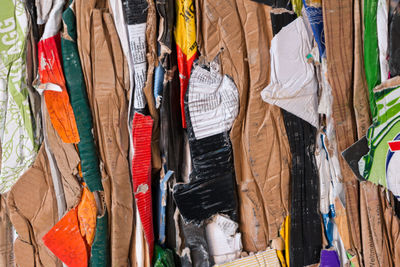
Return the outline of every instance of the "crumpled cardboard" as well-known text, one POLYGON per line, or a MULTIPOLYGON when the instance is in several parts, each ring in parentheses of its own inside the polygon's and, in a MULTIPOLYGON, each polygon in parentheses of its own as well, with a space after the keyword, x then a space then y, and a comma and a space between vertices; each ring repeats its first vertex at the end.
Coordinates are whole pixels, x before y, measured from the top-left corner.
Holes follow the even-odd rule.
POLYGON ((344 207, 340 199, 337 197, 334 202, 335 208, 335 223, 340 236, 341 242, 342 240, 343 245, 346 250, 350 250, 351 248, 350 238, 349 233, 348 221, 345 208, 344 207))
MULTIPOLYGON (((327 68, 328 81, 332 89, 332 97, 333 101, 332 108, 332 114, 336 137, 337 149, 340 153, 355 142, 357 134, 356 123, 354 117, 354 112, 351 101, 352 97, 353 43, 353 23, 348 23, 352 18, 352 3, 348 1, 333 0, 331 1, 323 1, 322 4, 324 20, 324 28, 326 44, 327 68)), ((358 188, 356 178, 343 158, 339 157, 342 178, 346 192, 346 209, 350 231, 352 246, 353 249, 360 251, 361 247, 360 224, 360 220, 358 210, 358 188)))
POLYGON ((17 184, 13 186, 9 194, 8 203, 11 220, 18 234, 18 237, 14 244, 14 248, 16 260, 16 264, 23 266, 36 263, 39 266, 59 266, 60 262, 43 244, 42 238, 58 221, 60 216, 59 209, 70 209, 76 206, 80 200, 81 192, 81 187, 75 176, 78 171, 79 157, 74 146, 63 142, 52 125, 47 110, 43 107, 42 112, 44 120, 43 130, 46 138, 46 144, 43 144, 40 150, 40 155, 31 168, 20 177, 17 184), (56 196, 52 174, 55 170, 58 174, 58 183, 62 191, 60 196, 56 196), (65 207, 58 207, 60 198, 64 199, 65 207), (50 159, 48 154, 51 149, 53 163, 50 163, 50 159), (49 151, 45 148, 49 146, 49 151))
POLYGON ((234 155, 240 207, 240 230, 242 237, 244 250, 251 251, 258 251, 266 249, 269 240, 276 238, 280 227, 287 213, 289 177, 290 153, 280 108, 265 104, 260 97, 260 92, 269 83, 269 46, 272 36, 272 30, 269 18, 270 7, 249 1, 233 0, 222 2, 218 1, 198 0, 196 4, 197 12, 197 39, 200 53, 210 62, 223 49, 221 56, 222 72, 232 77, 239 90, 239 114, 232 127, 231 136, 234 155))
MULTIPOLYGON (((42 113, 44 125, 43 130, 45 134, 45 143, 42 145, 46 146, 46 152, 50 166, 53 184, 57 175, 61 183, 62 195, 56 198, 63 197, 65 198, 65 210, 68 210, 74 207, 79 203, 81 194, 81 187, 76 177, 78 173, 78 165, 80 161, 79 156, 73 144, 68 144, 63 142, 52 125, 47 110, 44 108, 42 113)), ((60 211, 57 213, 60 214, 60 211)))
MULTIPOLYGON (((288 208, 290 153, 281 111, 276 107, 263 103, 259 96, 260 92, 269 82, 269 55, 268 51, 272 35, 269 16, 270 9, 266 7, 261 8, 260 4, 238 1, 238 8, 243 26, 243 31, 245 35, 249 68, 249 95, 243 127, 242 151, 248 164, 240 165, 235 164, 235 168, 241 168, 246 169, 245 165, 249 164, 250 170, 260 191, 266 218, 268 236, 266 240, 271 240, 277 237, 279 229, 287 213, 288 208), (263 31, 255 31, 254 28, 263 29, 263 31)), ((240 218, 252 218, 253 214, 247 214, 252 208, 246 207, 240 218)), ((244 178, 239 186, 245 184, 250 176, 244 170, 242 178, 244 178)), ((240 106, 238 110, 244 109, 244 99, 239 99, 240 106)), ((248 226, 254 227, 252 231, 257 231, 257 224, 248 226)), ((235 140, 232 132, 231 137, 234 144, 235 140)), ((249 224, 242 220, 240 224, 249 224)), ((235 127, 236 121, 233 126, 233 132, 235 127)), ((235 144, 234 147, 234 158, 235 156, 235 144)), ((240 87, 238 86, 240 95, 240 87)), ((246 246, 244 241, 245 251, 246 246)))
POLYGON ((109 221, 111 265, 120 266, 128 266, 129 256, 134 215, 133 210, 133 195, 130 180, 128 158, 129 138, 127 125, 128 107, 129 71, 114 24, 113 18, 108 11, 106 1, 84 1, 76 0, 75 5, 75 12, 77 21, 78 41, 78 46, 90 107, 92 112, 94 125, 93 130, 101 161, 101 167, 102 181, 104 189, 109 221))
POLYGON ((360 208, 361 215, 363 256, 364 266, 398 266, 400 263, 399 231, 400 227, 400 223, 399 218, 395 215, 392 204, 389 201, 392 196, 382 187, 367 181, 360 183, 360 193, 361 197, 360 208))
POLYGON ((361 14, 362 16, 362 4, 363 0, 354 0, 353 12, 354 28, 354 55, 353 59, 354 63, 353 74, 353 105, 354 111, 357 127, 357 135, 358 139, 365 135, 369 126, 371 122, 371 113, 369 107, 368 88, 365 76, 364 64, 363 43, 363 24, 361 14))
POLYGON ((152 143, 151 141, 152 153, 152 165, 153 173, 157 173, 161 167, 161 161, 159 143, 160 130, 159 123, 159 114, 156 108, 153 93, 153 86, 154 82, 153 79, 155 64, 157 60, 157 42, 156 38, 157 36, 156 27, 157 21, 155 5, 153 1, 148 0, 148 12, 146 24, 147 24, 146 31, 147 51, 147 55, 146 53, 148 67, 147 70, 147 77, 145 85, 143 89, 150 114, 153 120, 152 143))
POLYGON ((98 146, 100 158, 104 164, 103 175, 103 185, 105 189, 107 208, 109 214, 111 265, 123 266, 127 264, 130 239, 130 226, 133 218, 132 195, 132 190, 130 186, 128 156, 128 130, 126 125, 127 117, 127 91, 128 85, 125 78, 128 73, 127 67, 114 26, 111 14, 95 8, 92 12, 92 33, 91 46, 93 74, 92 111, 94 118, 94 133, 98 146), (98 52, 102 57, 95 56, 98 52), (112 75, 106 74, 112 72, 112 75))
POLYGON ((42 146, 34 163, 20 178, 12 188, 9 193, 7 202, 9 209, 11 221, 17 232, 18 236, 14 243, 15 263, 19 266, 53 266, 62 267, 61 262, 50 251, 43 243, 42 238, 58 221, 56 198, 54 192, 49 165, 44 146, 42 146))
MULTIPOLYGON (((354 115, 351 103, 352 95, 352 70, 353 48, 353 24, 348 25, 348 20, 352 18, 352 7, 351 3, 336 1, 323 1, 324 17, 326 41, 326 48, 328 67, 328 80, 332 88, 333 104, 332 109, 336 135, 337 139, 338 150, 340 153, 356 141, 356 133, 354 115), (339 48, 342 53, 337 53, 339 48)), ((339 158, 342 174, 343 181, 351 181, 355 178, 350 169, 342 158, 339 158)))
POLYGON ((13 239, 14 233, 13 228, 11 223, 7 206, 7 194, 2 194, 0 197, 0 266, 14 266, 15 264, 14 260, 13 243, 13 239))

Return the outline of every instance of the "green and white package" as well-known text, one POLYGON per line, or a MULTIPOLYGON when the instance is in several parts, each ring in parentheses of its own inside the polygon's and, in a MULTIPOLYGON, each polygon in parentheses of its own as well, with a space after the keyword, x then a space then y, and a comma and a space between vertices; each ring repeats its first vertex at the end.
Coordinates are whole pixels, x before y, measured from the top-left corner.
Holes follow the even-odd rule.
POLYGON ((20 176, 32 163, 36 154, 36 146, 34 141, 33 128, 30 108, 29 106, 27 86, 25 82, 25 43, 28 24, 24 4, 21 0, 2 0, 2 7, 0 10, 0 130, 1 152, 0 189, 0 193, 7 192, 20 176))
POLYGON ((377 115, 369 129, 367 135, 368 144, 370 149, 369 153, 362 158, 359 163, 360 174, 366 179, 370 181, 384 186, 391 190, 395 196, 400 196, 400 78, 396 77, 385 82, 374 89, 374 98, 376 99, 377 115))

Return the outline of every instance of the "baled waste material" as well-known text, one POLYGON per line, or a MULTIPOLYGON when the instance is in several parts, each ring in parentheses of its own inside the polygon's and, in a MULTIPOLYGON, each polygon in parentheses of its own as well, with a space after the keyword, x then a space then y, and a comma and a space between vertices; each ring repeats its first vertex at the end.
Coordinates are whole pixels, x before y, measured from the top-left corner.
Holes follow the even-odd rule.
POLYGON ((281 266, 400 266, 400 103, 400 21, 398 0, 224 0, 3 0, 0 7, 0 266, 132 266, 136 267, 281 266))

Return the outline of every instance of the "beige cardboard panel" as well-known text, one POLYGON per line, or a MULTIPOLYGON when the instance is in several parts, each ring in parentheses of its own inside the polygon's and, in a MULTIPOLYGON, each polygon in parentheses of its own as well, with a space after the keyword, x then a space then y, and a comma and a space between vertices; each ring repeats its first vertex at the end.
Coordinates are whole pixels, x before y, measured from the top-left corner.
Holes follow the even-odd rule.
POLYGON ((147 59, 148 68, 147 69, 147 80, 143 89, 151 116, 153 120, 152 140, 151 144, 152 154, 152 168, 155 173, 161 169, 161 157, 159 145, 159 137, 160 133, 159 124, 159 114, 155 106, 154 98, 153 93, 153 79, 155 64, 157 61, 157 45, 156 34, 157 24, 156 11, 154 1, 148 0, 148 8, 147 10, 148 14, 146 24, 147 59))
POLYGON ((334 204, 335 206, 335 222, 338 228, 339 233, 344 245, 345 249, 347 250, 351 249, 350 235, 349 231, 348 222, 346 211, 339 198, 337 197, 334 204))
POLYGON ((75 148, 73 144, 68 144, 63 142, 56 131, 52 125, 47 109, 43 109, 44 113, 46 113, 41 115, 45 118, 46 125, 46 129, 43 130, 46 132, 47 139, 51 152, 54 156, 56 162, 56 166, 59 171, 61 175, 61 181, 63 185, 64 192, 67 205, 67 210, 75 207, 79 203, 81 195, 81 187, 76 177, 78 173, 78 165, 80 161, 79 155, 75 148))
MULTIPOLYGON (((326 52, 328 64, 328 79, 331 86, 333 99, 332 110, 337 143, 337 148, 339 154, 357 140, 357 132, 352 100, 353 81, 353 23, 348 23, 353 20, 353 6, 352 1, 331 0, 333 1, 323 1, 324 30, 325 34, 326 52)), ((360 223, 358 208, 358 189, 355 185, 356 178, 349 167, 341 156, 339 156, 342 177, 345 182, 346 194, 346 210, 350 229, 352 246, 356 253, 361 250, 360 223)))
POLYGON ((393 266, 393 263, 391 259, 390 245, 388 239, 387 233, 383 219, 384 217, 383 211, 381 203, 382 199, 381 192, 378 186, 370 182, 360 182, 360 191, 362 200, 361 204, 366 206, 361 208, 362 217, 363 237, 364 266, 393 266), (367 236, 367 240, 364 241, 365 236, 367 236))
POLYGON ((2 194, 4 195, 0 195, 0 266, 14 266, 13 240, 13 231, 11 222, 9 216, 7 205, 7 194, 2 194))
POLYGON ((43 243, 42 238, 54 225, 58 221, 57 206, 47 158, 44 147, 42 146, 34 163, 20 178, 10 191, 8 197, 8 206, 10 214, 10 218, 18 234, 16 245, 14 251, 16 264, 20 266, 29 266, 33 263, 37 266, 61 266, 61 262, 48 250, 43 243), (32 250, 34 254, 34 260, 32 257, 32 250))
MULTIPOLYGON (((348 22, 353 19, 352 8, 352 1, 347 1, 334 0, 330 1, 323 1, 323 5, 324 27, 326 43, 326 52, 328 64, 328 79, 332 89, 333 102, 332 109, 335 126, 336 135, 337 139, 338 151, 340 153, 356 141, 356 125, 351 101, 352 97, 352 81, 353 77, 352 73, 353 59, 353 24, 348 22)), ((351 170, 345 162, 343 158, 339 157, 340 164, 342 172, 342 176, 345 181, 349 181, 356 179, 351 170)))
POLYGON ((93 91, 92 85, 93 81, 91 61, 90 54, 91 56, 91 39, 94 33, 92 29, 92 25, 91 22, 92 18, 91 14, 93 8, 105 8, 105 0, 75 0, 74 2, 76 19, 77 33, 79 37, 77 43, 85 81, 90 106, 93 114, 93 99, 92 95, 93 91))
POLYGON ((19 255, 17 259, 15 260, 18 267, 19 266, 24 266, 29 267, 42 266, 36 263, 40 261, 36 254, 35 256, 34 248, 29 244, 25 242, 18 238, 14 243, 14 248, 15 254, 19 255))
POLYGON ((266 223, 266 219, 263 205, 259 198, 260 193, 255 181, 250 181, 252 180, 241 183, 239 189, 239 201, 240 225, 239 225, 242 236, 242 243, 244 251, 259 251, 266 248, 266 244, 269 242, 267 234, 268 230, 268 226, 266 223))
POLYGON ((105 193, 105 200, 109 214, 111 265, 116 266, 128 266, 132 231, 133 225, 133 195, 129 172, 129 167, 127 158, 129 145, 129 135, 126 123, 127 119, 127 97, 129 86, 129 74, 126 62, 111 15, 108 11, 106 1, 101 0, 85 1, 76 0, 75 5, 75 11, 77 19, 78 39, 78 47, 90 105, 93 116, 94 126, 93 130, 95 139, 98 146, 102 170, 102 181, 105 193))
POLYGON ((346 182, 344 184, 346 200, 346 206, 345 208, 347 216, 348 224, 350 235, 350 240, 352 249, 355 254, 361 253, 361 222, 359 210, 360 209, 359 204, 360 200, 359 183, 356 179, 352 181, 346 182))
POLYGON ((363 262, 365 266, 376 266, 378 261, 376 249, 374 245, 372 236, 371 227, 368 216, 368 212, 366 194, 364 188, 364 186, 360 186, 360 206, 361 222, 362 240, 363 258, 363 262))
POLYGON ((132 232, 133 204, 133 195, 129 172, 128 156, 129 138, 127 124, 127 93, 129 86, 125 77, 128 73, 127 64, 118 37, 111 14, 99 9, 93 9, 92 13, 93 17, 93 35, 91 40, 92 54, 93 101, 95 108, 93 113, 96 129, 95 134, 98 144, 101 160, 104 164, 103 183, 106 195, 106 203, 109 202, 108 209, 110 220, 110 242, 111 262, 112 266, 128 266, 130 238, 132 232))
POLYGON ((250 1, 244 0, 238 0, 238 8, 241 18, 246 41, 247 53, 247 61, 249 66, 250 82, 248 104, 244 121, 243 140, 244 150, 248 152, 247 158, 252 175, 260 191, 260 196, 264 206, 268 228, 268 234, 269 240, 276 239, 280 227, 287 214, 289 189, 290 162, 290 149, 288 143, 282 115, 279 107, 266 104, 260 97, 261 92, 268 84, 270 80, 270 61, 269 50, 272 37, 272 31, 270 15, 270 7, 250 1))
POLYGON ((366 133, 371 123, 371 118, 369 104, 368 93, 368 89, 366 81, 364 66, 363 43, 362 36, 363 28, 363 24, 361 16, 361 4, 362 0, 354 0, 353 12, 354 28, 354 52, 353 85, 353 104, 357 128, 357 135, 358 139, 362 138, 366 133))
POLYGON ((387 230, 388 231, 391 242, 392 247, 391 248, 391 255, 394 265, 395 266, 399 266, 400 262, 400 223, 398 218, 395 214, 392 208, 388 207, 385 210, 384 214, 384 218, 387 230))

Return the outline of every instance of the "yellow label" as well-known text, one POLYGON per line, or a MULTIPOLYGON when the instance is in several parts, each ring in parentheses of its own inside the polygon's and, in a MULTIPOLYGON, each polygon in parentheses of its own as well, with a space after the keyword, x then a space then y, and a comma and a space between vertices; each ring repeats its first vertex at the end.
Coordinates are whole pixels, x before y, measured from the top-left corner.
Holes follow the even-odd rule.
POLYGON ((189 59, 196 53, 197 49, 196 36, 195 13, 194 5, 192 0, 176 0, 176 11, 177 15, 175 31, 174 32, 176 43, 180 48, 183 53, 187 56, 187 59, 189 59))

